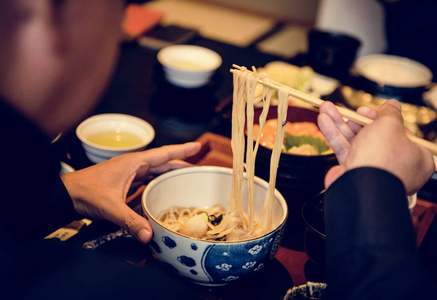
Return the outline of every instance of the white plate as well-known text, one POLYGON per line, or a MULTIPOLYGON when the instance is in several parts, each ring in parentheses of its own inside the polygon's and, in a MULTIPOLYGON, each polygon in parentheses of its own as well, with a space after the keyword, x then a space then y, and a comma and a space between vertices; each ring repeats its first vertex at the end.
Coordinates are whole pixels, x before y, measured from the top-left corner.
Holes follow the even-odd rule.
POLYGON ((315 73, 311 83, 311 89, 316 93, 322 96, 326 96, 332 94, 335 90, 340 84, 341 83, 337 80, 333 78, 323 75, 316 73, 315 73))

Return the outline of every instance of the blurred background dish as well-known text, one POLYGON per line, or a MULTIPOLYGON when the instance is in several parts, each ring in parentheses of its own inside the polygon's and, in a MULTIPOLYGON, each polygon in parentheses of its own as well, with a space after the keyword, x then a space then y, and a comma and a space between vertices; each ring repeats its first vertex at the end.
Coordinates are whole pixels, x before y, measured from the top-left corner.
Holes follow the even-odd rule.
POLYGON ((318 282, 310 282, 310 281, 305 284, 295 286, 287 291, 287 293, 282 300, 318 300, 322 299, 326 289, 327 285, 326 283, 318 282))
POLYGON ((327 76, 331 76, 335 78, 342 78, 346 76, 356 57, 358 49, 361 45, 361 41, 356 37, 342 32, 322 30, 313 29, 308 32, 308 51, 306 55, 307 56, 308 64, 317 72, 327 76))
POLYGON ((222 65, 222 57, 217 53, 207 48, 193 45, 174 45, 172 46, 165 47, 158 52, 157 59, 163 68, 164 74, 167 80, 174 85, 186 88, 196 88, 207 84, 216 70, 222 65))
MULTIPOLYGON (((283 61, 272 61, 263 66, 257 68, 258 73, 266 73, 270 79, 303 92, 315 96, 313 97, 323 98, 333 93, 340 85, 340 83, 337 79, 317 73, 309 66, 304 66, 300 67, 283 61)), ((289 98, 289 104, 291 105, 305 107, 312 107, 299 99, 289 98)), ((260 83, 257 87, 256 95, 261 96, 263 88, 260 83)), ((272 101, 272 104, 277 104, 277 96, 275 91, 272 101)), ((255 105, 261 106, 263 102, 259 102, 255 105)))
POLYGON ((382 54, 364 55, 356 60, 353 71, 359 76, 364 90, 374 95, 386 98, 394 98, 406 102, 423 105, 422 98, 422 94, 425 92, 432 81, 433 75, 430 69, 424 65, 414 60, 398 56, 382 54))
MULTIPOLYGON (((256 274, 270 263, 279 247, 288 213, 287 205, 282 195, 277 190, 275 194, 275 201, 273 209, 273 230, 261 236, 246 240, 229 242, 221 241, 208 241, 190 237, 177 233, 166 228, 157 221, 158 215, 172 206, 191 207, 211 207, 219 203, 228 208, 232 179, 232 168, 204 166, 179 169, 161 175, 148 184, 142 195, 142 206, 143 212, 153 228, 154 234, 150 246, 155 256, 164 266, 185 278, 199 284, 211 286, 218 286, 248 278, 256 274)), ((256 217, 260 217, 268 186, 267 182, 259 178, 255 178, 254 192, 255 212, 256 217)), ((247 199, 247 193, 243 193, 243 199, 247 199)))
MULTIPOLYGON (((278 82, 298 90, 306 93, 310 93, 311 91, 312 80, 314 76, 314 70, 310 67, 300 67, 286 62, 280 61, 273 61, 266 64, 262 67, 257 68, 258 73, 266 73, 269 77, 271 79, 278 82)), ((256 95, 261 95, 262 89, 262 85, 258 85, 256 95)))
MULTIPOLYGON (((431 140, 435 139, 435 123, 437 119, 437 114, 435 110, 429 107, 414 104, 405 102, 401 102, 402 112, 405 127, 412 131, 417 137, 424 137, 431 140), (426 136, 430 134, 430 137, 426 136)), ((347 86, 343 86, 339 91, 338 95, 343 99, 342 103, 348 107, 355 110, 362 105, 376 109, 387 100, 387 98, 379 97, 362 90, 357 90, 347 86)))
POLYGON ((147 122, 140 118, 124 114, 99 114, 88 118, 81 123, 76 129, 76 134, 82 145, 89 160, 94 163, 98 163, 108 159, 125 153, 144 150, 152 141, 155 136, 154 128, 147 122))
POLYGON ((315 73, 315 75, 312 80, 311 88, 312 90, 316 95, 321 95, 318 97, 322 98, 331 94, 340 86, 340 82, 337 80, 331 77, 326 76, 321 74, 315 73))

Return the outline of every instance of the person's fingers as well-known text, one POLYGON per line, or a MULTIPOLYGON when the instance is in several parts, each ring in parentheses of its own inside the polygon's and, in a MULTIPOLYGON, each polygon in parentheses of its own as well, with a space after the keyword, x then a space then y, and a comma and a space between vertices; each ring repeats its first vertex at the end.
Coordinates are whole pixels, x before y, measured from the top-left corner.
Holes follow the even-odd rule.
POLYGON ((347 126, 353 131, 355 135, 363 128, 363 126, 356 123, 352 121, 348 120, 349 121, 346 121, 347 126))
POLYGON ((336 165, 330 169, 329 170, 326 175, 324 181, 325 188, 328 189, 331 184, 338 179, 341 175, 345 173, 345 169, 344 166, 340 165, 336 165))
POLYGON ((352 131, 346 123, 334 104, 333 103, 329 101, 325 101, 320 107, 320 113, 323 113, 328 115, 332 120, 339 130, 348 140, 352 140, 355 136, 355 132, 352 131))
POLYGON ((155 167, 148 167, 144 168, 144 165, 141 169, 137 171, 137 175, 131 186, 137 186, 142 184, 146 181, 148 181, 152 179, 157 175, 173 170, 186 167, 193 166, 193 164, 180 160, 174 160, 172 161, 171 161, 155 167))
POLYGON ((386 139, 398 139, 399 143, 402 139, 404 142, 407 138, 407 133, 405 129, 404 124, 401 108, 399 101, 395 100, 388 100, 382 104, 378 109, 377 114, 378 112, 378 119, 374 122, 384 123, 384 128, 391 128, 394 132, 390 134, 386 133, 386 139))
POLYGON ((184 144, 178 145, 162 146, 162 147, 149 150, 145 151, 143 157, 150 167, 155 167, 165 163, 172 160, 181 159, 191 156, 197 153, 201 149, 201 144, 197 142, 189 142, 184 144))
POLYGON ((149 173, 150 174, 160 174, 173 170, 186 167, 192 166, 194 165, 185 161, 179 160, 173 160, 159 166, 150 168, 149 173))
POLYGON ((402 125, 403 124, 403 120, 401 110, 401 104, 396 100, 387 100, 379 107, 377 112, 378 116, 378 118, 387 117, 394 118, 400 121, 402 125))
POLYGON ((138 214, 126 205, 123 203, 117 210, 115 216, 116 220, 113 222, 115 223, 130 233, 134 237, 139 241, 144 244, 149 242, 152 236, 152 229, 150 225, 147 220, 138 214))
POLYGON ((324 113, 320 113, 318 117, 318 124, 321 131, 330 145, 332 149, 335 153, 338 161, 341 164, 343 164, 348 153, 350 148, 350 143, 348 139, 342 134, 331 118, 331 117, 324 113))
MULTIPOLYGON (((368 107, 366 107, 362 106, 357 109, 357 113, 361 115, 371 119, 374 120, 377 118, 377 112, 375 109, 368 107)), ((350 120, 346 122, 346 123, 352 131, 356 134, 364 127, 350 120)))
MULTIPOLYGON (((197 142, 184 143, 186 144, 165 146, 148 150, 141 152, 134 153, 137 157, 135 161, 137 169, 136 170, 136 180, 144 180, 154 168, 158 168, 162 165, 172 160, 177 160, 192 156, 196 154, 201 148, 201 144, 197 142)), ((167 167, 163 167, 164 169, 167 167)))
POLYGON ((362 106, 357 109, 357 113, 361 115, 371 119, 374 120, 377 118, 377 110, 369 107, 363 106, 362 106))

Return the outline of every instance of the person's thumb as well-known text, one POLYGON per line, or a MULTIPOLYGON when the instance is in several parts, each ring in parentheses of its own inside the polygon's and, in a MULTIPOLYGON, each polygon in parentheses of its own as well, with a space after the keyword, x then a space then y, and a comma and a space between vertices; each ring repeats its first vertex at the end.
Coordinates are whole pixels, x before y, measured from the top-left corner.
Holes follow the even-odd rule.
POLYGON ((324 185, 325 185, 325 189, 328 189, 331 184, 336 180, 343 174, 345 173, 345 169, 344 166, 340 165, 336 165, 330 169, 329 170, 325 176, 324 185))
POLYGON ((379 107, 377 112, 378 116, 378 118, 385 117, 391 117, 397 119, 399 122, 403 123, 402 114, 402 108, 400 102, 396 100, 387 100, 379 107))
POLYGON ((118 215, 120 218, 118 222, 120 226, 131 234, 135 238, 142 243, 147 243, 151 240, 152 236, 152 229, 150 225, 146 219, 138 214, 130 208, 125 205, 120 210, 118 215))

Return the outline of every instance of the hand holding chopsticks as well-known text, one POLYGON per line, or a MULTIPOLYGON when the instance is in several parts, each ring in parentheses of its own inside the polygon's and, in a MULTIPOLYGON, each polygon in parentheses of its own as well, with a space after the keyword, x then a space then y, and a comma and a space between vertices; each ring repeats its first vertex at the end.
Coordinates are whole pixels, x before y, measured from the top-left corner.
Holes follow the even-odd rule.
MULTIPOLYGON (((260 76, 257 81, 264 86, 266 86, 274 89, 285 88, 288 90, 290 96, 300 100, 315 107, 315 108, 319 108, 325 101, 317 98, 313 96, 284 85, 280 83, 274 81, 270 79, 268 81, 264 81, 260 76)), ((363 126, 371 124, 373 120, 369 118, 363 116, 350 109, 345 108, 337 106, 338 111, 343 117, 356 123, 363 126)), ((413 135, 407 134, 408 138, 415 143, 424 147, 428 149, 433 155, 437 155, 437 145, 431 142, 417 137, 413 135)), ((256 75, 256 73, 250 71, 243 67, 233 64, 234 69, 229 70, 231 73, 238 72, 248 72, 252 73, 256 75)))

